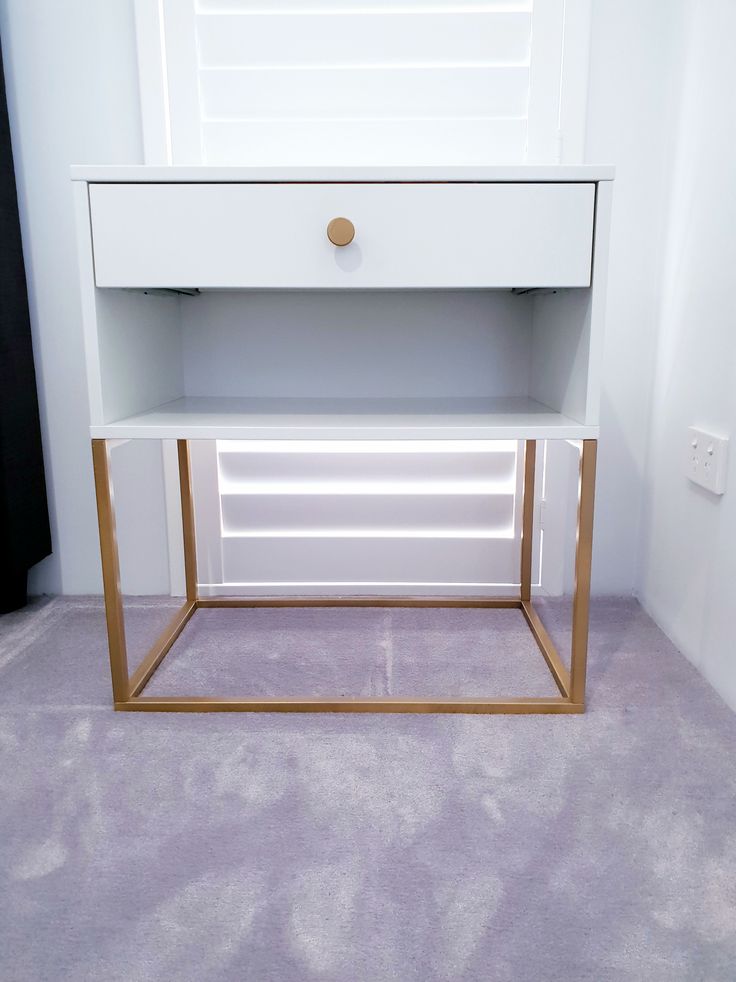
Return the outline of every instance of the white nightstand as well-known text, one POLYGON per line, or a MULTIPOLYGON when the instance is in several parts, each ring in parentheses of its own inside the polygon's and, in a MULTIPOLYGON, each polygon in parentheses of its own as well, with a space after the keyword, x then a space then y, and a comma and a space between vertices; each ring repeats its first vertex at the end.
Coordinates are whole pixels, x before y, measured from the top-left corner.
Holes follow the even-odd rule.
MULTIPOLYGON (((588 167, 393 168, 291 168, 79 167, 72 168, 76 200, 92 437, 114 702, 116 709, 166 711, 237 710, 459 712, 583 712, 584 706, 593 510, 612 169, 588 167), (523 441, 525 450, 519 597, 372 597, 239 598, 200 597, 197 584, 189 440, 523 441), (144 687, 190 617, 201 607, 291 605, 433 605, 520 608, 560 690, 560 698, 247 698, 145 697, 144 687), (524 365, 499 393, 490 389, 482 398, 396 399, 377 390, 373 398, 256 398, 246 389, 224 395, 189 350, 190 334, 182 328, 181 305, 159 294, 164 291, 234 291, 245 308, 253 291, 516 290, 518 315, 508 306, 488 331, 498 331, 498 358, 504 358, 501 337, 517 319, 528 340, 524 365), (109 441, 124 439, 178 440, 187 594, 184 606, 132 676, 128 673, 109 464, 109 441), (532 533, 536 440, 573 440, 581 453, 571 669, 565 668, 531 603, 532 533)), ((218 334, 216 355, 224 365, 230 353, 218 334)))

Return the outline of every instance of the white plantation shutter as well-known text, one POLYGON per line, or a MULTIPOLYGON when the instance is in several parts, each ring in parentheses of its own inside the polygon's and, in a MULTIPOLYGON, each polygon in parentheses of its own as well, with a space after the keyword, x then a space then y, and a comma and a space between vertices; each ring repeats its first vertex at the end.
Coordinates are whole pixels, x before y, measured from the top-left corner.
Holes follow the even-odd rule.
MULTIPOLYGON (((135 0, 145 157, 148 164, 273 165, 453 165, 582 162, 591 0, 457 0, 135 0)), ((520 490, 521 446, 392 448, 252 446, 193 441, 200 589, 209 594, 372 593, 517 593, 520 528, 514 493, 520 490)), ((537 520, 534 579, 556 592, 564 516, 545 509, 545 530, 537 520)), ((173 492, 168 496, 170 543, 179 542, 175 445, 165 447, 165 471, 173 492)), ((561 467, 549 467, 545 451, 536 487, 538 501, 546 484, 565 491, 561 467)), ((180 557, 171 553, 172 593, 181 592, 180 557)))
POLYGON ((150 91, 148 114, 165 119, 167 159, 176 164, 334 165, 556 162, 560 158, 561 124, 565 127, 566 160, 579 147, 587 74, 588 0, 528 0, 440 2, 409 0, 158 0, 137 0, 142 86, 150 91), (166 104, 151 109, 153 99, 166 104))
MULTIPOLYGON (((193 441, 191 445, 197 525, 199 582, 202 595, 316 594, 332 593, 385 594, 513 594, 518 591, 520 532, 518 444, 514 441, 298 441, 193 441)), ((539 548, 533 575, 539 576, 539 548)))

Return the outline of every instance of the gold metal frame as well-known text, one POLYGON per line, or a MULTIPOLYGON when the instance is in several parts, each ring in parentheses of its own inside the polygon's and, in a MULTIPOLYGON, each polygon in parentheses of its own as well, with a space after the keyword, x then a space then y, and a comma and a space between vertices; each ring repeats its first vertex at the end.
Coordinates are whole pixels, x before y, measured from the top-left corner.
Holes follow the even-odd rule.
POLYGON ((188 440, 177 440, 184 544, 186 600, 131 676, 128 669, 108 440, 94 438, 92 442, 109 652, 115 710, 172 712, 234 711, 466 713, 582 713, 585 709, 585 693, 593 519, 597 440, 583 440, 580 445, 577 530, 570 670, 564 664, 531 601, 534 494, 536 440, 525 440, 520 583, 519 598, 454 598, 386 597, 326 598, 199 598, 197 586, 195 531, 188 440), (228 698, 189 696, 144 696, 145 687, 193 614, 202 607, 280 607, 285 606, 467 607, 520 609, 561 694, 550 698, 303 697, 254 697, 228 698))

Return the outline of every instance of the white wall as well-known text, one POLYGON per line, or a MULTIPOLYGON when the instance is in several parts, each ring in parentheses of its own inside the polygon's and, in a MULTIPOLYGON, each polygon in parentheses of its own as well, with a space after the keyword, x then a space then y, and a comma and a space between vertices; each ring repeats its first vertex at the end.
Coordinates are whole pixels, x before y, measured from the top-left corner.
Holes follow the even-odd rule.
MULTIPOLYGON (((62 3, 41 3, 24 0, 4 0, 0 5, 0 23, 27 276, 52 527, 53 555, 35 568, 29 582, 31 592, 98 593, 101 587, 88 426, 88 416, 69 164, 74 163, 138 163, 142 161, 133 0, 66 0, 62 3)), ((165 559, 158 485, 146 494, 146 508, 127 508, 142 533, 136 538, 140 576, 135 589, 168 589, 168 572, 165 559)), ((136 455, 142 469, 136 476, 151 479, 151 467, 161 465, 144 452, 136 455)), ((129 573, 134 558, 122 558, 129 573)), ((121 487, 122 496, 130 498, 132 491, 121 487)))
POLYGON ((695 424, 736 440, 736 293, 733 286, 736 267, 736 114, 732 100, 736 89, 736 62, 732 50, 736 29, 736 5, 730 0, 692 0, 687 5, 687 51, 681 67, 683 84, 673 180, 669 197, 669 218, 658 309, 659 342, 644 500, 642 563, 639 591, 644 606, 729 703, 736 710, 736 642, 733 624, 733 608, 736 597, 736 446, 731 451, 727 493, 720 499, 690 483, 684 475, 687 426, 695 424))
POLYGON ((642 479, 646 466, 649 407, 655 359, 661 261, 668 200, 667 192, 676 116, 676 91, 684 24, 682 0, 593 0, 586 151, 586 159, 592 163, 616 164, 610 256, 593 572, 593 591, 602 595, 633 592, 641 532, 642 479))

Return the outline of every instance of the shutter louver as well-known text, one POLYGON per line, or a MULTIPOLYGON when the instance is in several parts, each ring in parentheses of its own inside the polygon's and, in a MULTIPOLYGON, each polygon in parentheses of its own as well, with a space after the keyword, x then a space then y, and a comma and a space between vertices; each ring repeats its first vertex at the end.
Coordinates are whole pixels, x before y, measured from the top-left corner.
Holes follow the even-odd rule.
MULTIPOLYGON (((493 3, 470 0, 460 3, 372 0, 315 0, 314 4, 292 0, 203 0, 192 6, 179 0, 164 0, 174 160, 180 163, 274 165, 288 161, 296 165, 445 164, 519 163, 529 156, 540 159, 538 140, 529 140, 529 121, 542 113, 555 117, 555 108, 546 104, 558 98, 561 52, 534 52, 534 16, 563 24, 563 0, 493 3)), ((557 139, 555 118, 545 125, 544 144, 557 139)), ((555 146, 541 148, 553 158, 555 146)))

